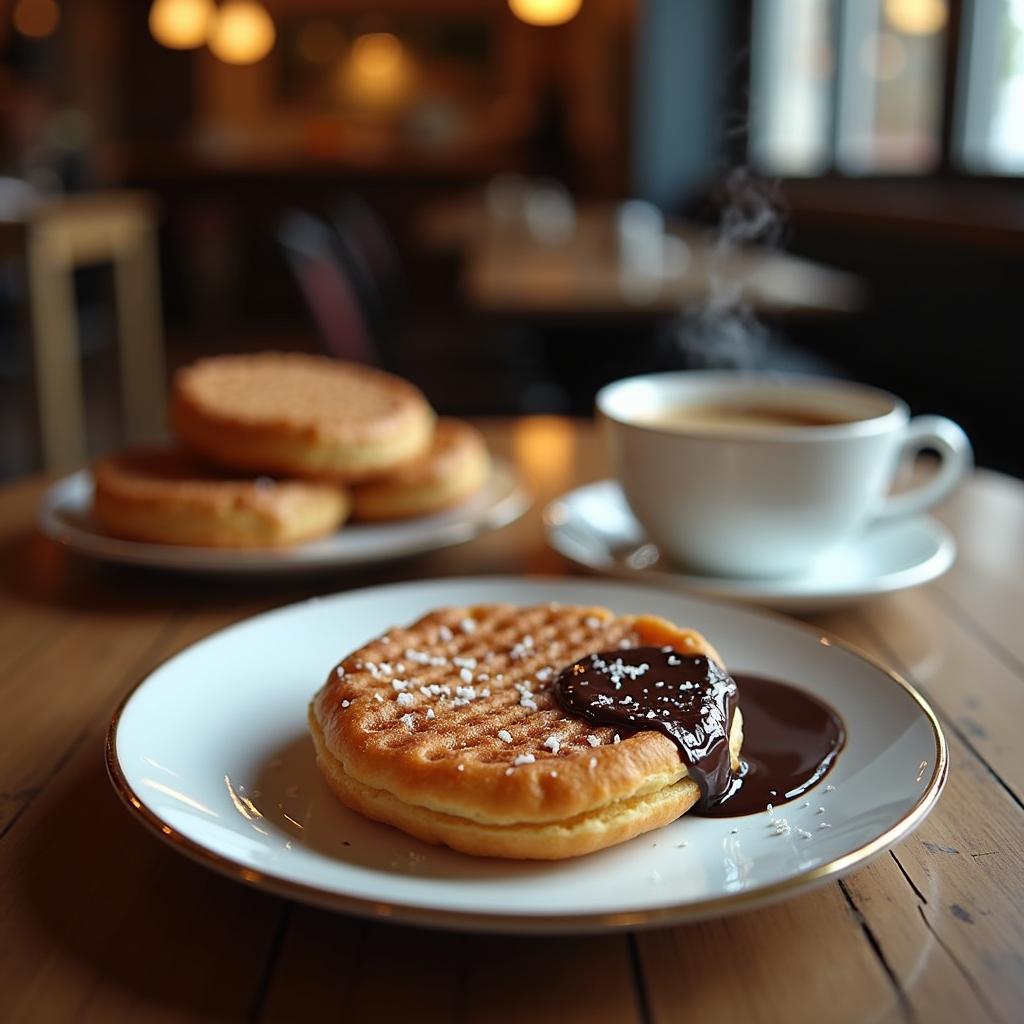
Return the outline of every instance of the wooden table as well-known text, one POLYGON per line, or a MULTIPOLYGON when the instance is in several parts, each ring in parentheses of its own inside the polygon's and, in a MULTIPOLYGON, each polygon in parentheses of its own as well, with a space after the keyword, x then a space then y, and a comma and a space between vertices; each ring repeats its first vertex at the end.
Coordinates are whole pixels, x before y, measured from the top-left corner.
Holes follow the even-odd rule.
POLYGON ((418 225, 421 244, 434 250, 459 249, 463 258, 461 287, 468 306, 482 314, 531 318, 666 317, 705 303, 713 290, 720 295, 734 288, 757 313, 788 316, 845 314, 860 309, 864 300, 864 284, 854 276, 808 260, 753 246, 717 249, 707 228, 672 219, 666 225, 666 235, 685 243, 687 257, 683 266, 654 275, 631 273, 621 260, 616 237, 616 207, 608 204, 584 204, 578 209, 572 234, 557 243, 541 241, 521 223, 503 224, 492 221, 479 198, 471 197, 436 203, 425 210, 418 225))
POLYGON ((704 924, 598 937, 531 939, 436 933, 335 915, 249 890, 184 859, 146 833, 121 807, 104 774, 103 739, 111 711, 128 689, 166 656, 232 621, 309 594, 382 581, 462 573, 567 573, 571 567, 543 545, 540 505, 567 487, 607 473, 603 452, 591 426, 562 419, 530 419, 486 427, 494 448, 516 460, 539 502, 519 524, 468 545, 360 576, 287 587, 216 584, 97 565, 68 555, 33 532, 33 515, 44 484, 36 479, 0 491, 0 951, 0 1020, 101 1022, 196 1019, 502 1022, 616 1024, 682 1021, 1020 1021, 1024 988, 1024 484, 982 470, 940 514, 959 537, 960 561, 946 578, 928 587, 815 620, 901 670, 927 694, 943 719, 951 749, 950 781, 935 811, 913 836, 866 868, 828 887, 778 906, 704 924))

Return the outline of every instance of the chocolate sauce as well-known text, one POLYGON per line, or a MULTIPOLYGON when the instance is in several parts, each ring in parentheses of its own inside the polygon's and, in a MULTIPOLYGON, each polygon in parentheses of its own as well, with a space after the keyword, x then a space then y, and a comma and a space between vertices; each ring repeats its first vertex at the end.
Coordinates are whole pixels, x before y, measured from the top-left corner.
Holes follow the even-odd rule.
POLYGON ((764 812, 769 804, 777 807, 802 795, 825 777, 845 744, 846 732, 842 719, 829 705, 803 690, 772 679, 745 674, 732 678, 705 656, 686 656, 669 648, 639 647, 589 655, 561 671, 552 692, 563 711, 594 723, 615 726, 624 737, 641 730, 658 730, 675 742, 689 774, 701 789, 701 801, 692 813, 709 817, 731 817, 764 812), (728 739, 737 702, 744 718, 740 771, 732 773, 728 739))
POLYGON ((641 729, 660 731, 676 743, 688 772, 701 789, 701 807, 715 802, 725 795, 733 781, 728 740, 737 696, 737 683, 714 662, 703 656, 686 656, 668 648, 648 646, 587 655, 562 671, 555 682, 554 695, 561 707, 568 713, 596 723, 612 725, 629 734, 641 729))
POLYGON ((833 708, 805 691, 778 681, 742 673, 734 677, 739 689, 739 704, 743 718, 743 739, 740 769, 718 803, 697 808, 693 813, 709 817, 732 817, 765 812, 768 803, 775 807, 797 798, 821 781, 828 773, 845 743, 846 733, 843 721, 833 708))

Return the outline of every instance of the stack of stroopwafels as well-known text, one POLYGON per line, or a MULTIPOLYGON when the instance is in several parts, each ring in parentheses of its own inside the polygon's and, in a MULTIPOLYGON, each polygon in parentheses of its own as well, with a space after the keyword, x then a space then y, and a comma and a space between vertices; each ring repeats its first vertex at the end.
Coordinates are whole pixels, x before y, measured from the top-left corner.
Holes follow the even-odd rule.
MULTIPOLYGON (((670 822, 694 806, 701 794, 672 741, 657 731, 635 731, 619 737, 612 726, 594 725, 560 710, 550 690, 561 668, 594 651, 652 644, 722 662, 714 648, 698 633, 653 616, 619 616, 594 607, 487 605, 436 610, 407 628, 395 628, 349 655, 333 670, 309 707, 309 721, 320 769, 340 801, 364 815, 395 826, 423 840, 477 855, 534 859, 560 859, 603 849, 670 822)), ((738 768, 743 721, 738 707, 728 729, 729 758, 738 768)))
POLYGON ((491 469, 488 451, 478 430, 458 420, 437 420, 425 397, 409 382, 378 370, 316 356, 272 352, 204 359, 176 374, 169 413, 177 445, 133 450, 100 460, 93 468, 95 484, 94 516, 104 529, 117 536, 149 542, 222 547, 275 547, 323 536, 339 529, 349 516, 365 520, 397 519, 437 512, 471 495, 483 485, 491 469))

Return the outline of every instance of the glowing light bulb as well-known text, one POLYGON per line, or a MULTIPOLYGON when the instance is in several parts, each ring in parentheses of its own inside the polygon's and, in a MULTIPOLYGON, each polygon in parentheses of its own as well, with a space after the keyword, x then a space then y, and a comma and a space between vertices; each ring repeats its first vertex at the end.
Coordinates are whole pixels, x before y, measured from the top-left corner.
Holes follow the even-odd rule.
POLYGON ((207 40, 211 23, 215 12, 212 0, 155 0, 150 9, 148 22, 150 31, 156 41, 167 48, 184 50, 193 49, 203 45, 207 40))
POLYGON ((509 7, 515 16, 528 24, 540 26, 552 26, 564 24, 576 16, 582 5, 582 0, 508 0, 509 7))
POLYGON ((904 34, 921 36, 934 34, 946 26, 948 15, 947 0, 885 0, 884 7, 885 16, 891 27, 904 34))
POLYGON ((226 63, 240 65, 256 63, 267 55, 273 47, 276 37, 274 22, 265 8, 255 0, 227 0, 217 13, 209 38, 209 46, 214 55, 226 63))
POLYGON ((19 0, 13 11, 13 22, 17 31, 28 38, 39 39, 49 36, 57 29, 60 23, 60 10, 54 0, 19 0))
POLYGON ((413 63, 402 41, 391 33, 375 32, 360 36, 353 43, 349 54, 341 69, 341 84, 343 93, 359 104, 371 106, 383 106, 399 103, 409 91, 414 77, 413 63))

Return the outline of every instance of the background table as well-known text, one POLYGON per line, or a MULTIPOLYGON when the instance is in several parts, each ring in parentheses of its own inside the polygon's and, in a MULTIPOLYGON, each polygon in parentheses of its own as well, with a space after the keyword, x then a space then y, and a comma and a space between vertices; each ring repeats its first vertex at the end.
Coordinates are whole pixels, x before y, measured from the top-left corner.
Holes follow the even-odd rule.
POLYGON ((485 937, 436 933, 338 916, 249 890, 186 860, 146 833, 121 807, 104 775, 103 740, 111 711, 127 690, 161 660, 219 627, 270 607, 315 593, 391 580, 468 573, 566 573, 570 566, 544 547, 539 508, 560 491, 607 473, 603 452, 591 426, 562 419, 530 419, 484 427, 495 449, 515 459, 537 496, 537 506, 517 525, 464 546, 355 577, 332 577, 291 587, 219 584, 97 565, 69 555, 32 531, 42 481, 23 482, 0 492, 0 1020, 134 1021, 196 1019, 501 1022, 623 1024, 678 1021, 1016 1021, 1024 1004, 1024 715, 1024 484, 983 470, 941 513, 961 542, 960 562, 946 578, 930 586, 814 620, 898 668, 926 693, 942 717, 952 751, 949 784, 935 811, 914 835, 868 867, 825 888, 771 908, 711 922, 639 933, 565 939, 485 937))
POLYGON ((615 205, 588 202, 576 210, 574 227, 563 240, 543 241, 520 224, 503 225, 492 222, 479 196, 463 196, 427 206, 419 220, 417 238, 428 250, 461 252, 463 262, 461 288, 468 307, 479 314, 536 318, 674 317, 683 309, 700 307, 715 292, 719 298, 735 289, 757 314, 834 316, 860 310, 865 300, 865 284, 854 275, 812 261, 762 247, 734 245, 717 250, 710 229, 672 218, 665 224, 668 237, 684 242, 688 256, 683 266, 651 276, 628 272, 618 249, 615 205))

